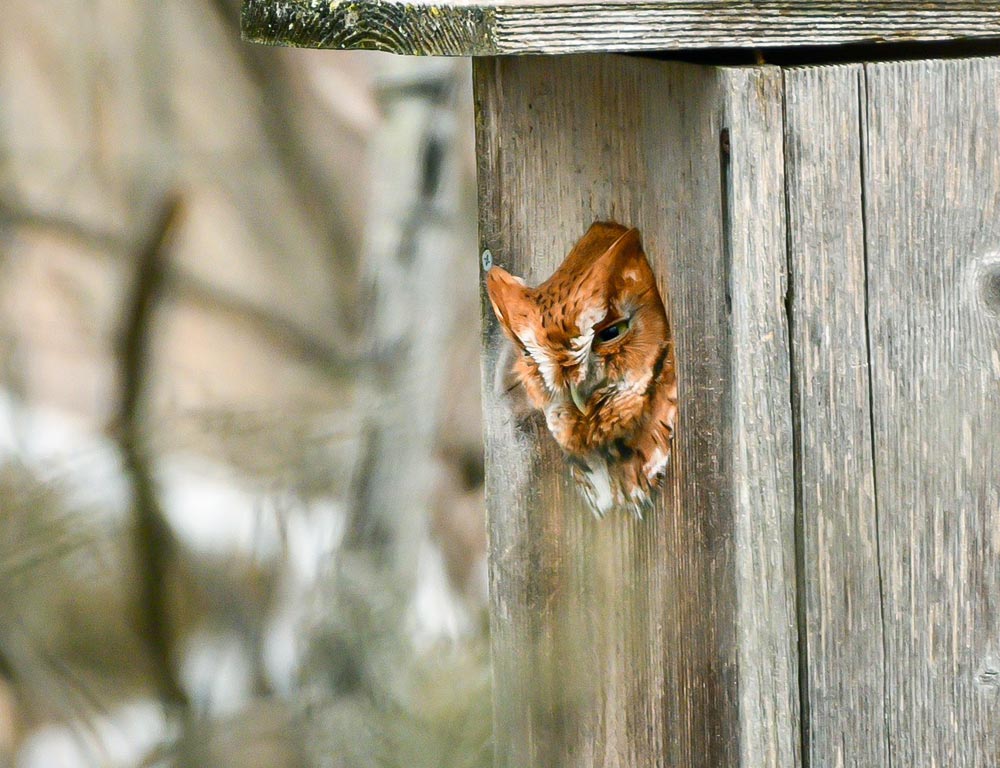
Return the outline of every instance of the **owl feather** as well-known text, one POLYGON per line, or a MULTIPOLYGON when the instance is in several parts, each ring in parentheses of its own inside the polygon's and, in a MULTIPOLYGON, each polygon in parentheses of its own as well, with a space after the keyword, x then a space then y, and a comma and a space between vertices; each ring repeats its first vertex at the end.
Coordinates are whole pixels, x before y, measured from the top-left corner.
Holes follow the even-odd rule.
POLYGON ((677 389, 672 338, 666 312, 637 230, 609 222, 595 222, 573 248, 555 273, 535 289, 496 265, 487 274, 487 290, 495 314, 516 352, 512 371, 532 407, 543 413, 549 431, 565 453, 570 470, 597 517, 619 508, 640 517, 650 506, 667 468, 677 411, 677 389))

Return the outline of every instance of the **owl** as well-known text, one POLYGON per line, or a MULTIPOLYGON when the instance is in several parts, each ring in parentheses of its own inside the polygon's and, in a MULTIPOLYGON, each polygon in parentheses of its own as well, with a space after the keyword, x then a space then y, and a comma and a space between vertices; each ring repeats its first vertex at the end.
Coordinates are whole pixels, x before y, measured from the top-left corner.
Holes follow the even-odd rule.
POLYGON ((677 409, 677 391, 672 337, 665 309, 636 229, 609 222, 595 222, 550 278, 534 289, 496 265, 487 273, 487 289, 494 313, 515 349, 513 372, 533 408, 542 412, 551 435, 562 449, 575 480, 598 518, 613 510, 628 510, 641 519, 663 477, 669 460, 677 409))

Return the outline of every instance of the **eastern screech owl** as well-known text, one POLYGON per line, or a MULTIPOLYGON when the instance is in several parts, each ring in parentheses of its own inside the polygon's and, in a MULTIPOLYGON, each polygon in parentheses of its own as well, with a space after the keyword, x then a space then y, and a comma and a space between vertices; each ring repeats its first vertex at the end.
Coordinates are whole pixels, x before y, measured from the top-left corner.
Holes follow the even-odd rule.
POLYGON ((533 407, 543 412, 549 430, 566 455, 573 474, 597 517, 615 509, 628 509, 638 517, 651 505, 651 493, 660 485, 668 463, 677 409, 677 390, 671 333, 663 304, 637 230, 613 223, 595 222, 553 275, 536 288, 528 288, 523 280, 495 266, 487 274, 487 289, 495 314, 518 351, 513 370, 533 407))

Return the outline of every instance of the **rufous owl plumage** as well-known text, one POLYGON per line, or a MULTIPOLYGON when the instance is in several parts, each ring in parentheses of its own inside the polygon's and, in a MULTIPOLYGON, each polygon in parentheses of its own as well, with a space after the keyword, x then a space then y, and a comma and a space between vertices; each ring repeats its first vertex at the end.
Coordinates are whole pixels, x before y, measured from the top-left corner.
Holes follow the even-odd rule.
POLYGON ((493 309, 504 331, 518 350, 512 371, 524 389, 530 404, 544 414, 549 431, 564 451, 573 475, 597 516, 615 509, 629 510, 639 517, 650 506, 652 493, 660 486, 669 460, 677 408, 677 390, 672 338, 666 313, 637 230, 614 223, 596 221, 580 239, 554 274, 535 289, 496 265, 487 272, 487 288, 493 309))

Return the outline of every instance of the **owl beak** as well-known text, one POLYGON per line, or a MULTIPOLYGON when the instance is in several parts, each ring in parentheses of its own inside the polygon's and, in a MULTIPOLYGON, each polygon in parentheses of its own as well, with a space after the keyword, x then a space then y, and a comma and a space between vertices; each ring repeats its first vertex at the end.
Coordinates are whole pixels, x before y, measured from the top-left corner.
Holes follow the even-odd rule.
POLYGON ((570 384, 569 388, 572 400, 575 405, 580 412, 585 415, 589 414, 588 401, 589 391, 581 390, 580 385, 574 384, 570 384))

